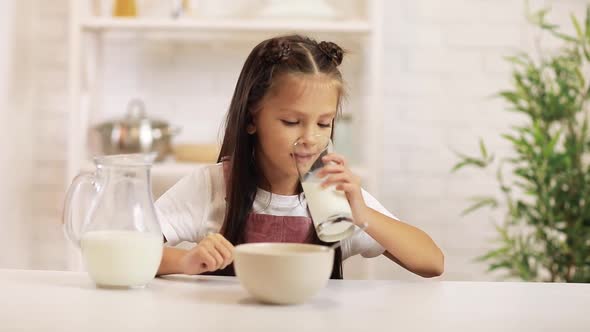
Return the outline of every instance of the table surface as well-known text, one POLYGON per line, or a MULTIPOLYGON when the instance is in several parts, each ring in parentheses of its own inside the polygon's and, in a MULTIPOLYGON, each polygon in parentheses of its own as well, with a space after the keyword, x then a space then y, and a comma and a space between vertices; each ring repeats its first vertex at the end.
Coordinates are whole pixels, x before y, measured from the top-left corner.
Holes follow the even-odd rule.
POLYGON ((241 286, 236 278, 174 275, 154 279, 145 289, 119 290, 97 289, 85 273, 48 271, 0 270, 0 331, 24 330, 29 331, 112 331, 127 330, 160 331, 395 331, 590 331, 590 284, 513 283, 509 282, 451 282, 429 281, 420 282, 361 280, 331 280, 322 291, 305 304, 288 306, 266 305, 254 301, 241 286))

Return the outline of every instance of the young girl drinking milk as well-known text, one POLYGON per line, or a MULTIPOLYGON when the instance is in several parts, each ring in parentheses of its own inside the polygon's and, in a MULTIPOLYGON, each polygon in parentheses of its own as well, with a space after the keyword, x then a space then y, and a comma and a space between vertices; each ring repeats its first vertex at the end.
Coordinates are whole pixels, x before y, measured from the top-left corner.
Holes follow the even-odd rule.
MULTIPOLYGON (((291 242, 325 244, 317 238, 293 159, 292 145, 298 138, 314 135, 332 136, 334 123, 343 97, 343 79, 338 68, 342 61, 344 51, 332 42, 318 42, 302 36, 292 35, 265 40, 256 46, 247 58, 239 77, 227 116, 223 143, 217 164, 200 167, 177 183, 155 203, 165 239, 171 246, 183 241, 198 243, 192 250, 165 247, 163 257, 158 271, 159 275, 175 273, 233 275, 232 256, 234 245, 251 242, 291 242)), ((368 258, 383 254, 409 271, 424 277, 440 276, 444 268, 444 254, 426 233, 397 219, 373 197, 362 189, 359 177, 351 172, 344 157, 331 153, 322 160, 331 163, 322 169, 323 185, 330 185, 346 194, 356 225, 368 224, 367 228, 346 239, 336 251, 332 278, 342 278, 342 261, 357 254, 368 258)))

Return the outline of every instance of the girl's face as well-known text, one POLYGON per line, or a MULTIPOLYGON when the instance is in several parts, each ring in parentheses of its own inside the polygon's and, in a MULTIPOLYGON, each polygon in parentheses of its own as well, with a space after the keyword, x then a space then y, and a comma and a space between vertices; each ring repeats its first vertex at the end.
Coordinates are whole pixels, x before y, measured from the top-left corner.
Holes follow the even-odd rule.
POLYGON ((319 134, 325 136, 331 136, 333 121, 336 115, 339 96, 339 83, 332 78, 322 74, 318 75, 310 74, 298 75, 289 74, 279 77, 267 94, 262 100, 257 111, 253 115, 253 122, 248 128, 249 133, 255 133, 258 137, 256 152, 257 163, 268 180, 287 177, 296 181, 298 174, 293 158, 292 160, 293 145, 298 138, 319 134))

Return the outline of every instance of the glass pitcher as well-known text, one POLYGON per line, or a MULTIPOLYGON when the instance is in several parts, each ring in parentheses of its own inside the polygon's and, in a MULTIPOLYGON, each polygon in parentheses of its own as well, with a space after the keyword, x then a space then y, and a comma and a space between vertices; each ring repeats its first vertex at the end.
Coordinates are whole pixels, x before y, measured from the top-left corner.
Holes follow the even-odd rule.
POLYGON ((98 287, 143 287, 155 276, 160 263, 163 249, 163 237, 156 214, 151 191, 150 168, 155 157, 155 153, 101 156, 93 159, 97 170, 93 173, 83 173, 77 176, 72 183, 66 196, 64 210, 64 227, 66 235, 81 251, 84 264, 90 276, 98 287))

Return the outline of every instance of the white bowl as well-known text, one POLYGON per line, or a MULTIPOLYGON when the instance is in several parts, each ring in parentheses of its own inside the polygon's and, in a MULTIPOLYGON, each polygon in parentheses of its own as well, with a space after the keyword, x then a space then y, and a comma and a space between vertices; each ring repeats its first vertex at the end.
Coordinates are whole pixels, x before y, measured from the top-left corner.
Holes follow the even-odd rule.
POLYGON ((304 302, 325 286, 330 277, 332 271, 334 255, 334 250, 328 247, 319 245, 291 243, 250 243, 236 246, 235 250, 234 265, 236 274, 244 288, 254 297, 263 302, 281 304, 296 304, 304 302))

